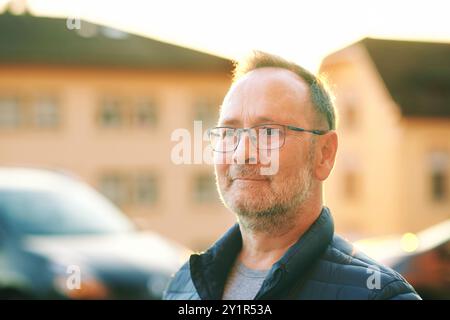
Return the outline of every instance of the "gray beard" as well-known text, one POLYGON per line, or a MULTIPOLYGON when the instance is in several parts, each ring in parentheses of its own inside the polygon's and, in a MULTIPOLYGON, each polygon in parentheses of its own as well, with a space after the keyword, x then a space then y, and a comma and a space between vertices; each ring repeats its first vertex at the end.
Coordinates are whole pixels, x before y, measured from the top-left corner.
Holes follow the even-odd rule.
MULTIPOLYGON (((298 218, 299 210, 311 196, 312 178, 312 165, 314 158, 314 146, 316 141, 312 138, 312 145, 308 153, 307 166, 302 173, 297 176, 295 186, 301 191, 294 195, 291 201, 283 203, 282 201, 279 201, 269 208, 258 211, 249 211, 242 207, 236 207, 224 200, 225 205, 231 209, 237 216, 240 224, 244 229, 252 233, 262 233, 274 236, 279 236, 288 232, 294 228, 298 218)), ((221 198, 225 200, 226 196, 221 198)))
POLYGON ((274 236, 279 236, 288 232, 295 227, 295 222, 298 217, 298 210, 310 196, 311 192, 311 183, 312 185, 310 168, 307 168, 303 174, 303 180, 301 192, 295 195, 293 199, 289 203, 283 204, 278 203, 267 209, 260 211, 248 211, 237 208, 233 208, 233 210, 236 214, 241 225, 244 229, 253 233, 262 233, 274 236))

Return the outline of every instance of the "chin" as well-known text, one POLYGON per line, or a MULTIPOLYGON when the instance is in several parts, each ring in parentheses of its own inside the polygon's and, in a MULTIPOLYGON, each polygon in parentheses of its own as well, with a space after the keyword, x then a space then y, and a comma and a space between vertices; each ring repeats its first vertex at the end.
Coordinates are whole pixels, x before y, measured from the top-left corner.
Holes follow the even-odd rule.
POLYGON ((230 195, 226 197, 228 207, 233 211, 238 214, 243 213, 247 215, 254 213, 262 212, 266 210, 271 207, 272 202, 270 196, 262 196, 262 193, 257 194, 250 194, 247 192, 244 194, 238 194, 230 195))
POLYGON ((266 182, 260 182, 234 181, 227 187, 220 190, 221 197, 225 205, 235 213, 244 212, 260 212, 270 208, 274 201, 274 193, 270 186, 270 184, 266 182))
POLYGON ((271 191, 270 184, 268 181, 261 181, 241 180, 236 180, 232 182, 229 188, 229 193, 242 194, 247 197, 256 196, 257 198, 271 191))

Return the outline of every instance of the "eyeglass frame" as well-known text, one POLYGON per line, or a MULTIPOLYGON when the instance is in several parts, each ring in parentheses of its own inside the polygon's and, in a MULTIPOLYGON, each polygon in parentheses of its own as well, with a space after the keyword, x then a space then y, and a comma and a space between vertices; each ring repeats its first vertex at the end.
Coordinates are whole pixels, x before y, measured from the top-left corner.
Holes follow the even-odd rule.
MULTIPOLYGON (((237 128, 226 126, 219 126, 207 129, 207 132, 210 143, 212 146, 211 136, 211 131, 215 129, 234 129, 238 133, 237 137, 238 139, 234 149, 226 151, 219 151, 215 150, 213 145, 212 147, 214 152, 224 153, 233 152, 236 150, 240 142, 242 133, 245 132, 250 132, 250 130, 254 129, 261 126, 270 125, 274 125, 278 126, 283 127, 284 131, 284 137, 282 145, 276 148, 270 149, 262 149, 265 150, 272 150, 279 149, 285 145, 286 129, 293 131, 300 132, 305 132, 310 133, 316 135, 325 135, 333 130, 324 130, 312 129, 312 130, 290 125, 281 124, 275 123, 264 123, 260 124, 247 128, 237 128)), ((260 148, 250 139, 254 147, 260 150, 260 148)))

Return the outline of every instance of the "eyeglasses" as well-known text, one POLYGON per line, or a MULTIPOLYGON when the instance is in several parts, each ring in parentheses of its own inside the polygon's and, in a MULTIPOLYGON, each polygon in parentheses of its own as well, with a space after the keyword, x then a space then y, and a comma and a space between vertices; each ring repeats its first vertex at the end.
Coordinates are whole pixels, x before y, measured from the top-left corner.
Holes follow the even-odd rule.
POLYGON ((212 128, 208 130, 208 135, 211 144, 214 151, 223 153, 235 151, 238 145, 243 132, 248 132, 251 143, 259 150, 272 150, 281 148, 284 144, 287 130, 310 133, 316 135, 324 135, 330 131, 324 130, 310 130, 289 125, 273 124, 262 124, 247 128, 219 127, 212 128))

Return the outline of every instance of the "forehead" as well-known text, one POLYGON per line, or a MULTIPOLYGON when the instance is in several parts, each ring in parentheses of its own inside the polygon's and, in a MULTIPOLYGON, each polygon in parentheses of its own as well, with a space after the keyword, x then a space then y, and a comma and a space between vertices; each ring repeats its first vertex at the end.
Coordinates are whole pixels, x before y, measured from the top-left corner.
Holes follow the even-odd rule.
POLYGON ((304 125, 312 120, 312 108, 310 102, 310 93, 308 85, 298 76, 291 71, 279 68, 259 68, 248 73, 234 84, 227 93, 222 106, 219 122, 225 124, 246 126, 266 122, 276 122, 284 124, 304 125))

